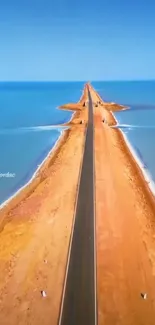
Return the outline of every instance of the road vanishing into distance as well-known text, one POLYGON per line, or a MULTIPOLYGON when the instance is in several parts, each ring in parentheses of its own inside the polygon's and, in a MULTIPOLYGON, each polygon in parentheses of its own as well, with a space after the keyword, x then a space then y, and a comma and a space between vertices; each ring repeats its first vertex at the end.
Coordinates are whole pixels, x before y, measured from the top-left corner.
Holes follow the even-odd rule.
POLYGON ((96 286, 96 256, 95 233, 95 218, 94 195, 94 134, 93 111, 93 105, 90 93, 88 88, 89 108, 88 121, 83 159, 81 170, 75 215, 75 221, 73 231, 71 238, 65 281, 58 324, 61 325, 97 325, 96 286))

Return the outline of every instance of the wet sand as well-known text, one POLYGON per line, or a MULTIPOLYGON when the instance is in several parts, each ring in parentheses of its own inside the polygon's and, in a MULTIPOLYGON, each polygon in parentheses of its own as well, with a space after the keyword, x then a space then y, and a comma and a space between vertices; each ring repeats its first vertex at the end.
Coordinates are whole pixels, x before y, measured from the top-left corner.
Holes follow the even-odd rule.
MULTIPOLYGON (((36 178, 0 212, 0 324, 6 325, 27 324, 34 324, 55 325, 57 322, 65 272, 65 268, 72 225, 79 173, 83 152, 87 119, 87 108, 81 110, 76 112, 68 124, 71 128, 63 133, 55 149, 50 155, 38 173, 36 178), (41 290, 45 290, 47 294, 46 298, 41 297, 41 290), (81 119, 85 121, 83 124, 79 124, 81 119)), ((83 103, 87 96, 86 87, 78 105, 83 103)))
MULTIPOLYGON (((155 322, 155 207, 154 198, 147 185, 139 168, 134 159, 131 155, 120 131, 111 128, 107 125, 116 123, 111 113, 106 110, 104 104, 95 109, 95 138, 96 192, 96 223, 97 241, 96 245, 97 253, 97 286, 98 308, 98 325, 141 325, 146 324, 153 325, 155 322), (147 300, 142 299, 141 293, 147 293, 147 300), (103 116, 106 117, 107 123, 102 122, 103 116)), ((98 98, 92 89, 92 95, 94 101, 98 98)))

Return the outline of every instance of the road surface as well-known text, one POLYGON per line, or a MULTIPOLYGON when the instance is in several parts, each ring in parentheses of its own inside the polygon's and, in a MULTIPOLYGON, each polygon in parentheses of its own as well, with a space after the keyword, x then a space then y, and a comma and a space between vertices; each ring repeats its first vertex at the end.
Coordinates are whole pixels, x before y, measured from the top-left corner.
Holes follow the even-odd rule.
POLYGON ((95 231, 94 204, 94 158, 93 113, 93 106, 90 93, 88 90, 89 103, 88 124, 86 134, 86 139, 79 188, 76 210, 74 228, 71 243, 66 274, 66 279, 64 287, 64 292, 62 298, 59 321, 59 325, 97 325, 96 300, 96 264, 95 231))

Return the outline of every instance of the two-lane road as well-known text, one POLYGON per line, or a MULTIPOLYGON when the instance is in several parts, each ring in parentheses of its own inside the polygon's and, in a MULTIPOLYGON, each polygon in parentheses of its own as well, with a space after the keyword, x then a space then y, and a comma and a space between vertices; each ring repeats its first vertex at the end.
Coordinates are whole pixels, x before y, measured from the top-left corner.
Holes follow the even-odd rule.
POLYGON ((71 240, 66 270, 66 276, 62 298, 59 321, 59 325, 97 325, 96 292, 96 256, 95 233, 95 220, 94 197, 94 140, 93 109, 92 99, 88 88, 89 107, 88 122, 83 159, 77 201, 75 219, 74 227, 71 240))

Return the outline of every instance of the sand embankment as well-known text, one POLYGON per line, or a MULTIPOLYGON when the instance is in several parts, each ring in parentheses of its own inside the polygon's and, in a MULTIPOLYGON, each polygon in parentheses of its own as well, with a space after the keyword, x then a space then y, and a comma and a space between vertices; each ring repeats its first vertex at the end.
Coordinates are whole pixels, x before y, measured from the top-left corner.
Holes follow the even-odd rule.
MULTIPOLYGON (((74 208, 80 167, 83 151, 87 118, 87 108, 84 108, 76 112, 68 124, 70 128, 63 132, 54 150, 50 154, 37 174, 35 179, 14 198, 10 202, 7 206, 2 209, 0 213, 0 324, 7 325, 24 324, 33 324, 56 325, 58 317, 61 297, 65 272, 65 268, 74 212, 74 208), (41 295, 41 290, 45 290, 47 294, 46 300, 41 295), (79 124, 82 119, 84 124, 79 124)), ((81 105, 87 98, 86 86, 80 100, 81 105)))
MULTIPOLYGON (((120 131, 109 127, 114 120, 112 114, 106 110, 103 101, 101 106, 94 108, 95 114, 95 165, 96 187, 96 235, 97 240, 96 244, 97 254, 97 287, 98 309, 98 325, 114 325, 112 324, 127 325, 148 324, 153 325, 155 322, 155 220, 155 206, 154 197, 150 191, 139 167, 136 163, 128 148, 120 131), (147 293, 147 298, 145 301, 140 294, 147 293), (105 116, 107 123, 101 122, 105 116)), ((91 91, 94 102, 97 100, 97 95, 93 89, 91 91)))
POLYGON ((104 107, 106 110, 107 111, 115 112, 124 110, 128 109, 128 107, 114 102, 108 102, 104 101, 101 97, 94 89, 91 84, 89 84, 89 88, 92 94, 94 94, 94 103, 98 103, 99 105, 104 107))
MULTIPOLYGON (((0 324, 7 325, 24 324, 42 325, 57 324, 59 310, 68 249, 74 211, 79 172, 84 143, 88 112, 86 107, 78 109, 68 124, 71 128, 64 132, 55 150, 46 162, 36 179, 38 183, 31 188, 27 188, 24 196, 11 207, 11 202, 3 211, 3 224, 1 224, 0 243, 0 324), (41 297, 41 290, 45 290, 47 294, 46 300, 41 297), (80 124, 81 119, 84 123, 80 124)), ((111 325, 115 324, 124 325, 154 325, 155 321, 155 210, 154 198, 147 185, 139 168, 129 150, 120 131, 109 126, 117 123, 110 111, 113 111, 111 103, 109 108, 91 86, 89 85, 92 98, 94 103, 95 153, 95 183, 96 205, 96 234, 98 325, 111 325), (146 292, 148 296, 146 300, 142 299, 141 294, 146 292)), ((82 99, 80 106, 87 100, 87 91, 85 87, 82 99)))

